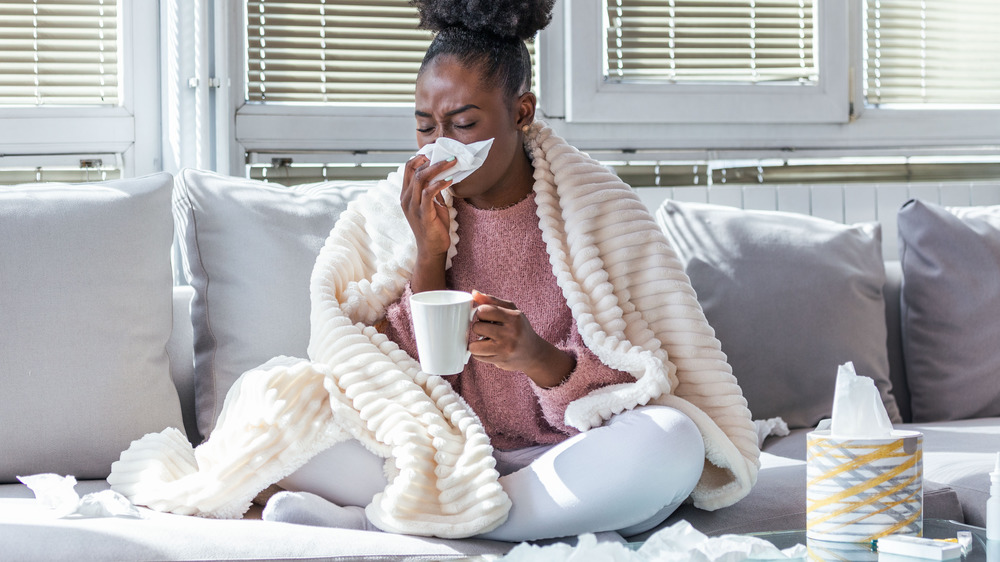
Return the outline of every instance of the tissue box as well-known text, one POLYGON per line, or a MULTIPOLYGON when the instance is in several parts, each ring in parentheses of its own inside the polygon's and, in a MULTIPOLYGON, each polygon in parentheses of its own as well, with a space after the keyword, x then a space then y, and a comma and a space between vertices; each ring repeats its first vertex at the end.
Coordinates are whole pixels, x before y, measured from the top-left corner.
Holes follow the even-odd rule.
POLYGON ((840 542, 867 542, 889 534, 922 535, 922 434, 915 431, 893 430, 890 436, 883 438, 840 438, 832 436, 829 430, 810 432, 807 437, 807 538, 814 540, 840 542))

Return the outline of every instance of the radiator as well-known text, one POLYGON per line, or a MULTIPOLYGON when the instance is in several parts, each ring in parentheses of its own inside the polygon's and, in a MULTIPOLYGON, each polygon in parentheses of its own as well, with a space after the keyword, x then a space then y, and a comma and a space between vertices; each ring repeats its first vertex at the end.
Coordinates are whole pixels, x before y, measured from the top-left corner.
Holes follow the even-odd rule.
POLYGON ((711 186, 662 187, 636 187, 636 192, 645 205, 653 212, 667 199, 723 205, 746 209, 801 213, 847 224, 876 221, 882 224, 883 254, 886 260, 898 259, 896 212, 905 202, 915 198, 946 206, 1000 205, 1000 180, 995 181, 914 183, 878 183, 771 185, 761 184, 739 185, 715 184, 711 186))

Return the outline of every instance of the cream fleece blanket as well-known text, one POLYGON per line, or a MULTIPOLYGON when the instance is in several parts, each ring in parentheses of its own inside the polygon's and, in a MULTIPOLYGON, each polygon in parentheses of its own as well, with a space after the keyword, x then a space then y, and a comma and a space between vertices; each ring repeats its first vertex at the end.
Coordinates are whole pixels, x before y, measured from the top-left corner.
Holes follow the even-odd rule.
MULTIPOLYGON (((422 373, 416 361, 372 327, 404 290, 415 263, 415 241, 399 205, 402 167, 347 207, 318 257, 311 280, 311 335, 308 360, 280 357, 244 374, 230 390, 215 430, 207 441, 193 450, 181 431, 171 428, 133 442, 112 467, 111 487, 136 503, 162 511, 225 518, 241 517, 257 493, 295 471, 314 455, 337 442, 354 437, 386 460, 387 488, 366 507, 366 514, 378 528, 395 532, 452 538, 470 536, 494 529, 505 520, 511 503, 499 484, 489 441, 476 415, 442 378, 422 373)), ((586 344, 607 365, 633 374, 636 382, 605 387, 569 404, 566 422, 584 432, 623 410, 649 403, 673 406, 690 416, 705 437, 706 470, 691 497, 696 506, 711 510, 731 505, 747 494, 757 478, 759 448, 746 402, 679 261, 660 230, 631 189, 608 170, 536 122, 526 144, 532 156, 540 226, 555 274, 586 344)), ((447 262, 455 255, 457 224, 452 206, 452 243, 447 262)))

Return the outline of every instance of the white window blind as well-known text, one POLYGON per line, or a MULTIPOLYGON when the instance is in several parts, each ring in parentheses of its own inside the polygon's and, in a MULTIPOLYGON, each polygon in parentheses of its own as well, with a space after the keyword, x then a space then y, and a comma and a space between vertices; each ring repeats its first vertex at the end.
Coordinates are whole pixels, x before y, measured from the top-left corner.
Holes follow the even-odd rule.
POLYGON ((432 36, 430 32, 416 29, 418 21, 416 10, 405 0, 381 0, 346 2, 331 0, 280 1, 276 0, 247 0, 248 73, 247 100, 257 102, 412 102, 417 70, 432 36))
MULTIPOLYGON (((363 0, 351 1, 329 0, 246 0, 247 32, 247 100, 253 102, 276 103, 413 103, 415 81, 420 64, 433 36, 431 32, 419 29, 416 9, 406 0, 363 0)), ((529 52, 535 47, 529 42, 529 52)))
POLYGON ((1000 3, 996 0, 866 0, 866 71, 865 94, 871 105, 894 104, 1000 105, 1000 3))
POLYGON ((119 100, 118 85, 118 8, 116 0, 3 0, 0 4, 0 105, 117 105, 119 100))
POLYGON ((770 82, 814 83, 819 77, 815 53, 816 23, 813 0, 606 0, 606 17, 605 79, 612 82, 726 82, 747 83, 770 82))

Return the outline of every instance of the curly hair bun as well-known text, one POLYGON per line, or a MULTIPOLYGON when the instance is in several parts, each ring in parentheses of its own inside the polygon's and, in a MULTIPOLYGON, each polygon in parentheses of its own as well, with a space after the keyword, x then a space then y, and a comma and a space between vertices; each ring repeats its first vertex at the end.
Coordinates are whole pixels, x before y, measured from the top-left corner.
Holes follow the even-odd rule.
POLYGON ((501 37, 516 37, 522 40, 529 40, 549 24, 555 0, 411 0, 410 4, 417 8, 420 18, 420 28, 438 32, 448 28, 459 27, 476 32, 486 32, 501 37))

